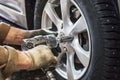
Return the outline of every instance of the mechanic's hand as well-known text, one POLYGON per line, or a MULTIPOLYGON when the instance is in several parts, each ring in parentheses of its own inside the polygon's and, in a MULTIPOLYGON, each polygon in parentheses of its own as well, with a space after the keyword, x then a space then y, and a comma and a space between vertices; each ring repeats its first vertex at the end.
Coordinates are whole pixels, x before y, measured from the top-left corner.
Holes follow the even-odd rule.
POLYGON ((30 69, 27 70, 33 70, 41 68, 44 68, 48 66, 48 67, 51 66, 56 65, 57 64, 57 60, 55 56, 53 54, 48 46, 42 45, 40 45, 36 47, 27 51, 25 51, 26 55, 31 59, 33 64, 32 65, 30 68, 30 69))
POLYGON ((25 34, 24 38, 29 38, 39 35, 47 35, 52 34, 57 35, 57 32, 52 31, 44 29, 39 29, 37 30, 26 30, 26 34, 25 34))

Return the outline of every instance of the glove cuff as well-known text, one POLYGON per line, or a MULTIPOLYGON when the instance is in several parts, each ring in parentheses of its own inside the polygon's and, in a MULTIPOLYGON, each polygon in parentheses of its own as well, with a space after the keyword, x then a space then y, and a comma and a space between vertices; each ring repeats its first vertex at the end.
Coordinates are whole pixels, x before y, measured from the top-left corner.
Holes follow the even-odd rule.
POLYGON ((18 55, 17 51, 13 48, 6 46, 4 46, 8 52, 8 60, 5 67, 2 71, 3 76, 6 78, 8 77, 15 71, 18 60, 18 55))
POLYGON ((7 24, 3 22, 1 22, 0 25, 0 43, 4 43, 3 42, 5 39, 10 29, 10 25, 7 24))

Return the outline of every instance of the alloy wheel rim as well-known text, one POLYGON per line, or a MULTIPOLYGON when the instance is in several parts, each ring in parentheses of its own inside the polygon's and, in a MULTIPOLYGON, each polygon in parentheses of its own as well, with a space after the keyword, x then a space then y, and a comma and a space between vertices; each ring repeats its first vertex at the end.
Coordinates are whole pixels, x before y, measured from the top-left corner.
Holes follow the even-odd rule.
POLYGON ((90 62, 91 50, 91 41, 88 26, 84 16, 81 10, 75 2, 74 0, 62 0, 58 1, 52 0, 48 0, 48 2, 47 2, 42 15, 42 25, 41 23, 42 28, 46 29, 50 29, 51 30, 53 28, 57 28, 54 31, 58 32, 58 36, 56 37, 60 38, 62 36, 74 36, 74 40, 70 43, 61 43, 59 44, 61 49, 63 50, 65 48, 68 50, 62 56, 59 63, 61 65, 56 68, 57 73, 63 77, 64 78, 69 80, 73 80, 80 79, 86 72, 88 68, 90 62), (56 8, 59 9, 60 13, 62 14, 59 14, 59 12, 57 12, 56 8), (73 16, 77 19, 75 21, 74 17, 72 21, 72 18, 73 16), (72 12, 73 10, 73 14, 72 12), (72 13, 73 15, 71 15, 72 13))

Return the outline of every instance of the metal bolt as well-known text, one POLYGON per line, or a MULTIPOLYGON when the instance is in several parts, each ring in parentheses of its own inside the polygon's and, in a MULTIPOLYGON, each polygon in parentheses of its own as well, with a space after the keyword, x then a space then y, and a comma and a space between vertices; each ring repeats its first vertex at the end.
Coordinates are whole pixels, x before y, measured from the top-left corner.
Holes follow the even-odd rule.
POLYGON ((65 53, 67 50, 67 48, 65 46, 64 49, 65 53))
POLYGON ((36 77, 35 80, 40 80, 40 78, 38 77, 36 77))

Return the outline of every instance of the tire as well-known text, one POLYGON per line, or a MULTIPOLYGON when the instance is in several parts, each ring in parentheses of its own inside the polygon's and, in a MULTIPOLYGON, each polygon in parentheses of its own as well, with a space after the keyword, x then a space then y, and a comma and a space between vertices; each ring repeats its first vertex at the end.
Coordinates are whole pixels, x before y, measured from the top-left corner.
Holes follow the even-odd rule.
MULTIPOLYGON (((118 8, 116 5, 116 4, 115 0, 73 0, 76 2, 74 2, 81 11, 83 14, 87 23, 89 36, 90 38, 91 47, 90 54, 90 58, 88 66, 84 73, 78 78, 72 77, 69 75, 65 77, 64 77, 61 75, 56 71, 57 75, 56 76, 57 80, 64 80, 62 79, 75 80, 77 79, 82 80, 120 80, 120 47, 119 43, 120 37, 120 29, 118 8)), ((35 17, 34 19, 35 29, 41 28, 43 27, 42 22, 43 14, 44 9, 48 0, 38 0, 38 1, 35 8, 35 17), (41 25, 42 27, 40 27, 41 25)), ((56 11, 57 15, 62 15, 60 14, 56 11)), ((53 28, 54 27, 56 26, 52 24, 53 28)), ((57 4, 60 2, 54 2, 57 4)), ((74 73, 73 76, 75 75, 74 73)))

